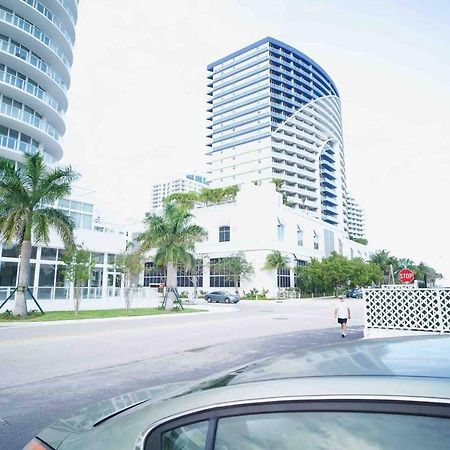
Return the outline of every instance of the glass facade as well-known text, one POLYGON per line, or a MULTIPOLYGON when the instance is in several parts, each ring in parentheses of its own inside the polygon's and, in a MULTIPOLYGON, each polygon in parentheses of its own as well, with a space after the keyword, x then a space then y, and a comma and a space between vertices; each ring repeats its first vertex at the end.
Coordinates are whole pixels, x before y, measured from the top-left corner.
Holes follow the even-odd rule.
MULTIPOLYGON (((38 299, 64 299, 69 297, 69 284, 64 277, 64 265, 63 261, 64 249, 49 247, 33 246, 31 254, 31 268, 29 285, 38 299)), ((85 284, 84 297, 101 297, 103 286, 120 288, 122 279, 121 274, 117 272, 114 263, 116 254, 92 253, 91 256, 95 263, 90 280, 85 284)), ((0 248, 0 300, 4 299, 7 295, 16 285, 20 260, 18 246, 2 244, 0 248)))

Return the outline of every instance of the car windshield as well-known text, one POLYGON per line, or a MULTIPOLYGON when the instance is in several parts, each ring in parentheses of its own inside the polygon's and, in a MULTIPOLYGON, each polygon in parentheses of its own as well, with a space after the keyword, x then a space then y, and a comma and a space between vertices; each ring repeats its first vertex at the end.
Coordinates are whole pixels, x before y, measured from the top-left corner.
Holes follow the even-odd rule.
POLYGON ((278 379, 305 377, 356 376, 391 376, 449 378, 450 354, 444 354, 450 345, 450 336, 444 339, 424 338, 366 342, 337 349, 333 346, 319 351, 302 351, 290 353, 247 365, 217 378, 212 378, 190 388, 182 394, 245 383, 278 379), (425 364, 430 358, 436 361, 431 367, 425 364))

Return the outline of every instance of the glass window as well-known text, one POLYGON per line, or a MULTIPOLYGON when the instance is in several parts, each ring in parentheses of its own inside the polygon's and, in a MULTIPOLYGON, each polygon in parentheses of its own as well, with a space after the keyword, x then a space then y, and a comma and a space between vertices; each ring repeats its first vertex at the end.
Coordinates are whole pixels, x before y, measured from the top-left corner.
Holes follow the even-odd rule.
POLYGON ((64 257, 65 250, 63 249, 59 249, 58 252, 58 258, 57 256, 58 261, 63 261, 64 257))
POLYGON ((81 214, 81 228, 84 229, 92 229, 92 224, 93 222, 92 217, 91 215, 81 214))
POLYGON ((55 272, 55 265, 45 264, 41 264, 40 266, 39 277, 39 281, 38 285, 41 286, 52 287, 54 286, 55 272))
POLYGON ((33 246, 32 245, 31 254, 31 259, 36 259, 37 255, 37 247, 33 246))
POLYGON ((16 285, 17 271, 18 266, 17 262, 0 262, 0 287, 10 287, 16 285))
POLYGON ((314 249, 317 250, 319 249, 319 236, 316 232, 315 230, 314 233, 314 249))
POLYGON ((282 223, 280 219, 278 219, 277 230, 277 238, 279 241, 283 241, 284 240, 285 230, 285 225, 282 223))
POLYGON ((57 287, 61 287, 65 286, 64 267, 65 266, 59 265, 57 267, 56 275, 56 279, 55 286, 57 287))
POLYGON ((290 269, 288 268, 282 268, 277 270, 277 285, 279 288, 286 287, 290 287, 291 283, 290 282, 290 269))
POLYGON ((162 434, 161 443, 161 450, 204 450, 206 447, 206 443, 208 431, 208 421, 205 421, 183 426, 166 432, 162 434))
POLYGON ((230 227, 228 226, 222 226, 220 227, 219 228, 219 242, 226 242, 230 241, 230 227))
POLYGON ((403 448, 410 450, 437 449, 447 448, 450 441, 450 420, 441 418, 406 415, 341 412, 289 412, 285 413, 277 413, 257 414, 219 419, 214 449, 264 450, 285 449, 318 450, 334 449, 357 450, 363 449, 376 450, 395 450, 403 448))
POLYGON ((117 255, 112 254, 108 254, 107 257, 107 264, 110 265, 114 265, 115 261, 115 256, 117 255))
POLYGON ((203 260, 199 258, 196 262, 196 266, 189 269, 182 267, 183 266, 178 267, 177 274, 177 287, 194 287, 195 283, 193 282, 196 281, 196 287, 203 287, 203 260))
POLYGON ((2 252, 2 256, 5 257, 12 257, 16 258, 19 257, 20 249, 18 245, 15 245, 3 244, 2 252))
POLYGON ((79 211, 83 210, 83 208, 82 203, 77 201, 71 200, 70 205, 71 209, 79 210, 79 211))
POLYGON ((166 283, 166 271, 164 268, 155 266, 153 262, 150 261, 145 263, 144 268, 144 286, 157 285, 166 283))
POLYGON ((81 214, 76 212, 70 212, 70 214, 69 214, 73 221, 74 221, 76 229, 77 228, 81 228, 81 214))
POLYGON ((57 250, 56 248, 52 248, 42 247, 41 252, 41 259, 46 260, 56 260, 57 250))
POLYGON ((92 272, 91 283, 91 287, 101 287, 103 283, 103 269, 99 268, 94 268, 92 272))
POLYGON ((298 225, 297 226, 297 243, 299 246, 303 246, 303 232, 302 228, 298 225))
MULTIPOLYGON (((222 263, 225 258, 210 258, 210 287, 235 287, 234 278, 230 273, 230 271, 223 267, 222 263)), ((240 279, 238 282, 238 288, 240 285, 240 279)))
POLYGON ((83 211, 85 212, 92 213, 93 211, 93 206, 92 204, 84 203, 83 204, 83 211))
POLYGON ((92 260, 97 264, 103 264, 104 260, 104 254, 102 253, 94 253, 96 252, 92 253, 92 260))
POLYGON ((62 207, 60 208, 65 208, 69 209, 70 205, 70 201, 66 199, 62 199, 58 200, 58 206, 62 207))

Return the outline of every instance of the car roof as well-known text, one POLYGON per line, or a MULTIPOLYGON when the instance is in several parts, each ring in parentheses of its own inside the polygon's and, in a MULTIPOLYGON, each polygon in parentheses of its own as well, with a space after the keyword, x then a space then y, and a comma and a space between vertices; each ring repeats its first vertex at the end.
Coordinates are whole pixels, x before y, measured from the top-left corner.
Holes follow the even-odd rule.
POLYGON ((419 337, 362 340, 349 343, 328 346, 318 349, 297 351, 255 362, 222 375, 218 377, 209 379, 191 388, 189 392, 213 389, 219 387, 262 381, 312 377, 359 376, 414 377, 437 378, 450 379, 450 336, 425 336, 419 337))

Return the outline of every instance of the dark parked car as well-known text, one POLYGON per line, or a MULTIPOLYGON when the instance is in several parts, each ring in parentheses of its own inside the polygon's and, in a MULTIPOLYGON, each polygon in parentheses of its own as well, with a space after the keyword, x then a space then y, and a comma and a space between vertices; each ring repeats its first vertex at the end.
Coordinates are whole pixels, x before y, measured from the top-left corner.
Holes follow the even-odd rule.
POLYGON ((214 292, 206 293, 205 296, 205 300, 209 302, 216 302, 235 303, 239 302, 240 299, 238 295, 225 291, 212 291, 214 292))
POLYGON ((362 289, 359 288, 355 288, 347 291, 346 296, 348 298, 363 298, 362 289))
POLYGON ((189 383, 156 387, 117 397, 81 411, 66 419, 62 419, 40 432, 28 449, 89 450, 313 450, 319 449, 372 450, 441 450, 450 448, 450 336, 421 337, 365 340, 283 355, 250 364, 193 385, 189 383))

